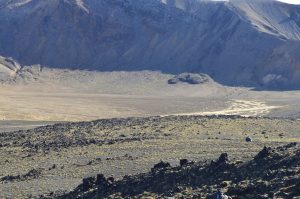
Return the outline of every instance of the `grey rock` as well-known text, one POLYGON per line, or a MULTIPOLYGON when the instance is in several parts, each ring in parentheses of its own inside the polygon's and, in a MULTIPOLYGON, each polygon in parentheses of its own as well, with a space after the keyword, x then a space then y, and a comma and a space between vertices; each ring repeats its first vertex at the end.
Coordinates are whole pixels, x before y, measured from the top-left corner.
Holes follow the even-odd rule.
POLYGON ((152 168, 153 172, 155 170, 165 169, 171 166, 170 163, 161 161, 161 162, 158 163, 154 165, 153 170, 152 168))
POLYGON ((177 75, 172 78, 169 80, 168 81, 169 84, 176 84, 180 82, 183 82, 191 84, 200 84, 208 82, 210 80, 208 76, 204 74, 197 74, 187 73, 183 73, 178 75, 177 75))
MULTIPOLYGON (((156 172, 144 173, 130 176, 126 176, 122 179, 114 181, 107 179, 100 173, 97 177, 96 185, 93 178, 87 179, 85 183, 88 190, 93 190, 85 193, 81 190, 83 184, 79 185, 74 191, 65 194, 58 198, 99 198, 99 196, 104 196, 101 198, 109 198, 117 193, 130 198, 143 198, 143 193, 148 192, 156 194, 152 197, 159 198, 173 197, 178 198, 190 198, 191 195, 200 197, 199 190, 201 190, 201 198, 214 199, 219 199, 242 198, 246 196, 249 198, 256 198, 287 197, 286 189, 288 189, 290 196, 299 196, 299 174, 298 169, 300 148, 296 145, 291 146, 286 145, 278 148, 266 148, 261 151, 268 151, 268 158, 263 158, 258 161, 256 159, 247 161, 243 165, 235 167, 230 164, 210 164, 206 162, 197 162, 189 167, 170 167, 168 164, 167 169, 160 169, 156 172), (225 190, 219 189, 216 193, 214 188, 219 186, 220 181, 226 181, 235 182, 228 184, 225 190), (265 174, 273 170, 271 175, 266 176, 265 174), (278 190, 275 195, 272 191, 278 190), (174 195, 179 192, 181 195, 174 195), (293 170, 293 172, 288 171, 293 170)), ((165 168, 165 163, 160 162, 156 165, 162 165, 158 168, 165 168)), ((258 157, 262 153, 266 152, 259 152, 258 157)))
POLYGON ((218 163, 220 164, 225 163, 229 161, 228 156, 228 154, 226 153, 222 153, 219 158, 217 162, 218 163))
POLYGON ((252 137, 248 136, 247 136, 245 140, 247 141, 245 142, 252 142, 253 141, 252 137))

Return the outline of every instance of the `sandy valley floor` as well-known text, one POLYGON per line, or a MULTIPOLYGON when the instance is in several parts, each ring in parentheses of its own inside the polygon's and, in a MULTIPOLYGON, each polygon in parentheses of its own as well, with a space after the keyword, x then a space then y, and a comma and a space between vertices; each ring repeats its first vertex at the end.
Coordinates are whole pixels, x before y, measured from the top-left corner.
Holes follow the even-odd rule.
POLYGON ((162 74, 158 72, 121 72, 101 73, 55 70, 46 70, 41 73, 39 73, 31 78, 26 75, 27 79, 17 77, 14 83, 0 85, 0 120, 52 121, 82 121, 93 120, 101 118, 108 118, 138 116, 167 115, 201 115, 224 114, 232 115, 237 114, 247 116, 265 116, 290 117, 297 118, 300 114, 300 91, 287 91, 283 92, 269 91, 253 91, 249 88, 235 88, 222 86, 212 81, 201 85, 190 85, 185 83, 181 83, 174 85, 167 84, 168 79, 173 75, 162 74))

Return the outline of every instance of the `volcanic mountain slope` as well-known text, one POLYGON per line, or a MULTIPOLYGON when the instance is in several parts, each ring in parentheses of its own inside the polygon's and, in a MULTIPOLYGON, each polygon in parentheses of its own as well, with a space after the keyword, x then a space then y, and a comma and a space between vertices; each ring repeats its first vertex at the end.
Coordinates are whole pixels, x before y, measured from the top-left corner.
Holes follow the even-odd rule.
POLYGON ((3 57, 0 56, 0 83, 2 79, 2 81, 6 81, 10 79, 12 77, 14 77, 21 68, 21 66, 16 62, 12 59, 7 58, 3 57))
POLYGON ((220 156, 218 160, 207 163, 200 162, 194 163, 184 159, 180 160, 180 166, 175 167, 171 167, 169 163, 161 162, 155 165, 151 170, 151 172, 132 176, 125 176, 121 181, 116 181, 112 178, 107 179, 101 174, 94 178, 94 177, 84 179, 82 184, 77 187, 73 192, 64 195, 59 198, 141 198, 145 197, 164 198, 172 197, 179 198, 253 198, 259 199, 276 197, 283 198, 293 198, 300 195, 300 179, 299 181, 300 151, 296 143, 292 143, 285 146, 272 149, 266 147, 255 156, 254 159, 244 163, 240 161, 232 162, 228 160, 228 154, 225 153, 220 156), (219 197, 214 196, 219 189, 228 196, 219 197))
POLYGON ((255 0, 234 0, 227 2, 214 2, 194 0, 68 0, 0 0, 0 55, 8 57, 12 57, 23 65, 39 64, 45 67, 98 70, 103 71, 124 70, 128 71, 137 70, 158 70, 170 73, 193 72, 206 72, 219 82, 230 85, 240 85, 255 86, 260 85, 283 88, 299 87, 300 83, 300 19, 300 6, 290 5, 270 0, 261 1, 255 0))

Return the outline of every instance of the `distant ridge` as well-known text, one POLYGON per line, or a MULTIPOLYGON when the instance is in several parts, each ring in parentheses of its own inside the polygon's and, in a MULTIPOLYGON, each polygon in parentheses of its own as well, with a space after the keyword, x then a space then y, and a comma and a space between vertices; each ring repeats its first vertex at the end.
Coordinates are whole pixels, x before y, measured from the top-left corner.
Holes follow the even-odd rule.
POLYGON ((40 65, 44 67, 106 71, 115 71, 158 70, 168 73, 176 74, 184 72, 197 72, 206 73, 222 84, 233 86, 248 86, 261 87, 269 89, 295 89, 300 87, 300 6, 287 4, 270 0, 263 1, 255 0, 230 0, 229 2, 189 0, 0 0, 0 55, 4 57, 11 57, 22 65, 40 65))

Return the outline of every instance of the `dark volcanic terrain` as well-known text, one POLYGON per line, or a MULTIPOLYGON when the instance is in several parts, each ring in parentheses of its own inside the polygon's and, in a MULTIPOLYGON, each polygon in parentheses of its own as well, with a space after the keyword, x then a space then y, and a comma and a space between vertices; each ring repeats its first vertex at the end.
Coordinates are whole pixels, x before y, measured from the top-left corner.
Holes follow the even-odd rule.
MULTIPOLYGON (((44 194, 70 192, 85 178, 102 173, 107 177, 113 176, 117 181, 124 176, 146 172, 155 164, 161 160, 168 162, 173 166, 178 165, 180 159, 187 159, 196 162, 217 159, 221 153, 228 153, 231 161, 246 161, 251 159, 265 146, 274 147, 300 141, 300 121, 289 119, 274 119, 253 117, 245 118, 238 116, 171 116, 167 117, 132 118, 122 119, 107 119, 88 122, 55 124, 30 130, 24 130, 12 132, 0 133, 0 164, 1 168, 0 179, 0 198, 14 198, 35 197, 44 194), (251 136, 254 142, 245 142, 246 136, 251 136)), ((253 163, 244 165, 247 167, 253 163)), ((150 186, 148 191, 152 190, 150 186)))
POLYGON ((300 143, 300 91, 300 27, 300 6, 287 4, 272 0, 235 0, 223 1, 189 0, 0 0, 0 198, 75 197, 91 198, 108 197, 165 197, 172 196, 185 198, 195 195, 211 196, 219 186, 232 198, 269 198, 274 195, 285 198, 291 198, 299 194, 299 147, 291 143, 300 143), (124 117, 122 119, 95 119, 124 117), (266 148, 257 155, 265 146, 273 148, 266 148), (66 123, 53 124, 57 121, 66 123), (155 168, 149 171, 156 164, 155 168))
POLYGON ((125 176, 122 180, 116 181, 112 178, 106 179, 101 173, 95 177, 85 178, 82 183, 72 192, 57 198, 85 198, 89 199, 96 198, 180 198, 207 198, 205 199, 232 198, 240 199, 247 198, 259 199, 278 198, 292 199, 300 196, 300 149, 297 143, 291 143, 282 147, 278 147, 274 149, 265 147, 251 160, 245 162, 239 161, 231 161, 227 153, 223 153, 216 161, 206 162, 190 162, 185 159, 180 160, 180 166, 171 167, 169 163, 161 162, 155 165, 151 170, 151 172, 132 176, 125 176))
POLYGON ((224 193, 233 198, 292 198, 299 195, 299 183, 300 100, 300 6, 272 0, 232 0, 224 1, 190 0, 0 0, 0 198, 148 198, 188 198, 202 196, 211 199, 219 187, 224 193))

